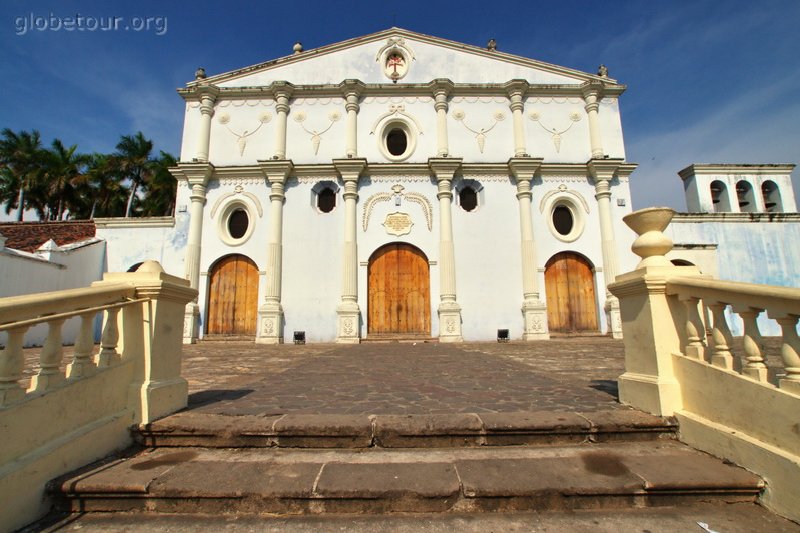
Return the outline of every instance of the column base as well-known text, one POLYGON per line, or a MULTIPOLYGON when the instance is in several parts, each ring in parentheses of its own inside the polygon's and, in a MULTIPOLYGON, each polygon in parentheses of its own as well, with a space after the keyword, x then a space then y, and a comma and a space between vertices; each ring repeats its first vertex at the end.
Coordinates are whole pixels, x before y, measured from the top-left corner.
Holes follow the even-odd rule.
POLYGON ((358 304, 354 302, 344 302, 337 307, 338 322, 337 327, 337 343, 352 344, 360 344, 359 330, 360 310, 358 304))
POLYGON ((149 381, 136 387, 141 399, 140 407, 141 411, 140 415, 142 424, 148 423, 178 411, 186 407, 188 399, 188 382, 183 378, 179 377, 169 380, 149 381))
POLYGON ((613 339, 623 339, 621 314, 618 298, 613 297, 609 297, 606 301, 604 307, 607 319, 608 329, 613 339))
POLYGON ((261 306, 258 311, 258 329, 255 342, 262 344, 279 344, 283 343, 283 312, 280 303, 275 303, 269 302, 261 306))
POLYGON ((631 406, 637 409, 660 416, 672 416, 676 410, 681 409, 681 394, 680 385, 677 381, 660 379, 659 376, 626 372, 618 378, 619 396, 620 403, 631 406))
POLYGON ((523 340, 527 341, 538 340, 545 340, 550 339, 548 325, 547 308, 545 304, 538 300, 525 300, 522 305, 522 311, 524 319, 524 325, 523 340))
POLYGON ((192 344, 196 343, 198 339, 199 321, 199 317, 200 313, 198 304, 195 302, 191 302, 186 305, 184 315, 183 338, 183 344, 192 344))
POLYGON ((461 307, 455 302, 441 302, 438 309, 439 323, 439 342, 463 342, 462 331, 461 326, 462 322, 461 317, 461 307))

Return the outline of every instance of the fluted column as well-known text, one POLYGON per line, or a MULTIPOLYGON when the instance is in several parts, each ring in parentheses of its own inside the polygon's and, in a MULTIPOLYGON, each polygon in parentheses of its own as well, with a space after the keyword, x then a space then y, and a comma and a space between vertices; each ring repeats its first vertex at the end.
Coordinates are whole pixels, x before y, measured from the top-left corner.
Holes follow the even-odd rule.
POLYGON ((341 83, 340 87, 345 98, 345 107, 347 115, 346 120, 345 155, 348 158, 354 158, 358 156, 357 137, 357 116, 360 108, 359 103, 361 95, 365 89, 365 85, 361 82, 357 80, 348 79, 341 83))
POLYGON ((269 161, 258 161, 260 167, 270 186, 270 224, 267 243, 267 256, 265 298, 258 311, 259 326, 257 331, 256 343, 277 344, 283 342, 283 312, 281 304, 282 274, 282 238, 284 191, 286 180, 293 167, 291 160, 273 160, 269 161))
POLYGON ((604 154, 598 116, 599 104, 602 94, 602 84, 595 82, 587 82, 582 86, 582 90, 588 119, 590 138, 591 154, 592 158, 602 158, 604 154))
POLYGON ((439 342, 463 342, 462 331, 461 309, 456 296, 456 275, 453 238, 451 206, 453 197, 452 190, 452 182, 455 171, 459 168, 462 162, 461 158, 430 158, 429 166, 438 183, 438 191, 440 223, 440 256, 439 260, 440 278, 440 303, 438 308, 439 324, 439 342))
MULTIPOLYGON (((208 182, 214 171, 214 166, 209 163, 179 163, 177 168, 169 169, 178 180, 185 179, 191 188, 190 201, 190 215, 185 260, 185 278, 189 280, 191 288, 198 290, 199 285, 201 254, 201 243, 204 214, 204 209, 206 202, 206 189, 208 182)), ((184 322, 183 343, 188 344, 195 343, 198 337, 199 307, 197 297, 186 305, 184 316, 184 322)))
POLYGON ((291 83, 280 81, 282 82, 274 82, 271 86, 272 92, 275 99, 276 118, 275 129, 275 143, 273 159, 282 160, 286 159, 286 144, 287 118, 289 110, 289 100, 294 88, 291 83))
POLYGON ((530 84, 523 80, 513 80, 505 84, 505 86, 510 102, 509 106, 513 116, 514 136, 514 157, 527 157, 527 153, 524 129, 523 113, 524 109, 524 103, 523 98, 530 84))
POLYGON ((197 138, 197 144, 195 158, 198 161, 203 162, 208 161, 209 154, 211 122, 214 112, 214 104, 219 93, 219 89, 212 85, 201 85, 198 89, 200 104, 200 111, 201 115, 197 138))
MULTIPOLYGON (((616 246, 611 209, 611 196, 610 183, 620 166, 622 159, 601 159, 588 161, 588 168, 595 182, 595 196, 598 206, 603 264, 604 283, 606 287, 615 281, 618 272, 616 246)), ((606 301, 604 306, 608 323, 608 327, 612 334, 613 338, 622 338, 622 327, 618 300, 606 288, 606 301)))
POLYGON ((531 210, 532 196, 531 184, 533 177, 542 163, 542 159, 520 158, 509 159, 509 168, 517 182, 517 196, 519 207, 523 289, 523 301, 521 309, 523 314, 524 322, 523 340, 529 340, 549 339, 549 334, 546 305, 541 301, 537 278, 538 274, 531 210))
POLYGON ((337 343, 360 343, 360 312, 358 301, 357 216, 358 180, 366 165, 366 159, 342 159, 332 161, 344 183, 345 219, 342 267, 342 285, 341 300, 337 310, 338 319, 337 332, 337 343))
POLYGON ((437 116, 437 157, 447 157, 449 153, 449 147, 447 123, 448 99, 449 95, 452 91, 454 86, 453 82, 447 79, 436 79, 431 84, 431 89, 434 96, 434 106, 437 116))

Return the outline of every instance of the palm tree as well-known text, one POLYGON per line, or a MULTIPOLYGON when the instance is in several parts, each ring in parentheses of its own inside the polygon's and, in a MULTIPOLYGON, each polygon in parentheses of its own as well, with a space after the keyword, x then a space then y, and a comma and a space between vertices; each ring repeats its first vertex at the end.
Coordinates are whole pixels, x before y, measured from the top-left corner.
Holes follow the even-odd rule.
POLYGON ((128 191, 117 173, 115 163, 111 155, 95 153, 88 157, 87 167, 84 173, 75 177, 72 184, 76 192, 77 200, 70 210, 74 218, 92 219, 97 216, 104 217, 109 217, 117 215, 125 208, 128 191))
POLYGON ((22 221, 24 211, 32 202, 26 198, 26 194, 33 189, 41 174, 43 154, 39 132, 35 130, 16 133, 8 128, 3 128, 0 143, 0 169, 2 169, 2 186, 0 186, 0 198, 6 202, 6 212, 9 213, 11 209, 17 208, 17 221, 22 221))
POLYGON ((86 167, 89 161, 89 156, 82 154, 76 153, 77 145, 66 148, 58 138, 52 142, 52 149, 45 151, 43 172, 41 177, 47 209, 47 218, 51 220, 61 220, 67 208, 72 212, 72 206, 78 203, 79 199, 76 194, 75 184, 86 171, 86 167))
POLYGON ((156 169, 156 163, 151 157, 153 146, 152 141, 146 139, 140 131, 132 136, 122 136, 116 147, 117 151, 113 155, 114 166, 122 178, 130 181, 130 190, 125 212, 125 217, 130 217, 135 197, 139 188, 147 185, 152 179, 156 169))
POLYGON ((177 181, 173 175, 169 172, 169 168, 177 165, 176 157, 161 150, 159 158, 155 161, 154 168, 155 170, 151 180, 147 186, 144 198, 142 204, 142 216, 154 216, 173 215, 176 193, 177 181))

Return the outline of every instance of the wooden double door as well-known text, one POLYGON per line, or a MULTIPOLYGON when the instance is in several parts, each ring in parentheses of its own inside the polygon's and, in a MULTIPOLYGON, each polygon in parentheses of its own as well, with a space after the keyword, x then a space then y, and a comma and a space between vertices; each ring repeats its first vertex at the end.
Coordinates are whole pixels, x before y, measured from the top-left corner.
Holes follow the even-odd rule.
POLYGON ((206 333, 210 334, 233 335, 255 335, 256 329, 258 285, 258 269, 253 261, 242 255, 229 255, 217 261, 212 268, 210 274, 209 298, 206 333))
POLYGON ((547 299, 548 321, 549 330, 557 332, 594 332, 599 331, 592 265, 585 258, 578 254, 570 252, 564 252, 555 255, 547 262, 545 270, 545 284, 547 299))
POLYGON ((402 243, 392 243, 384 246, 375 251, 370 258, 368 270, 368 334, 395 334, 430 335, 430 279, 429 264, 426 256, 414 246, 402 243))

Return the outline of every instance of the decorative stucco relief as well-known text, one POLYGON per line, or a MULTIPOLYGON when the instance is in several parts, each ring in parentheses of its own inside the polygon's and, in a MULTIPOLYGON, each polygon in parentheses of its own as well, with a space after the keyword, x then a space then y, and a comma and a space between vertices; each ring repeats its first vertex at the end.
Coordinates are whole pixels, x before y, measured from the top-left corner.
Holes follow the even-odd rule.
POLYGON ((381 66, 384 75, 395 83, 402 78, 408 73, 411 62, 415 60, 415 55, 403 37, 389 37, 386 42, 378 51, 375 59, 381 66))
POLYGON ((584 100, 580 98, 576 97, 530 97, 525 101, 529 104, 537 103, 546 104, 550 104, 554 103, 559 104, 563 104, 567 103, 575 105, 584 105, 584 100))
POLYGON ((260 202, 257 196, 252 193, 244 191, 244 187, 241 185, 236 185, 233 192, 226 193, 216 200, 212 208, 210 214, 210 218, 213 219, 220 207, 224 205, 232 198, 240 195, 250 200, 255 207, 259 217, 263 217, 263 210, 260 202))
POLYGON ((404 187, 396 183, 392 188, 392 193, 386 192, 376 193, 369 197, 365 203, 362 218, 362 225, 363 231, 367 231, 372 211, 377 203, 389 201, 395 199, 395 206, 400 206, 404 200, 417 204, 422 208, 426 221, 428 230, 432 231, 432 224, 433 212, 432 205, 428 199, 422 194, 414 192, 404 192, 404 187))
POLYGON ((259 99, 234 99, 232 100, 221 100, 216 104, 216 108, 234 107, 239 108, 245 106, 251 107, 262 106, 274 106, 274 100, 270 99, 269 100, 259 99))
POLYGON ((242 133, 238 133, 230 128, 229 124, 231 119, 230 115, 226 113, 221 114, 218 119, 219 123, 225 126, 228 131, 237 138, 240 156, 243 156, 247 142, 247 138, 254 134, 265 124, 271 121, 272 115, 268 111, 264 111, 259 115, 258 120, 259 124, 253 131, 243 130, 242 133))
POLYGON ((240 186, 249 185, 264 185, 266 179, 262 177, 237 177, 235 178, 218 178, 218 182, 220 186, 233 186, 242 185, 240 186))
POLYGON ((324 181, 337 182, 338 176, 334 175, 327 176, 323 175, 318 175, 314 176, 304 176, 296 178, 297 183, 306 184, 316 183, 324 181))
POLYGON ((417 128, 419 135, 423 134, 421 125, 416 118, 406 112, 404 104, 391 104, 388 111, 380 116, 374 123, 369 135, 373 135, 378 128, 380 124, 388 118, 395 116, 402 116, 412 121, 417 128))
POLYGON ((386 230, 387 234, 398 236, 401 236, 410 233, 414 223, 409 214, 402 212, 394 212, 389 214, 388 214, 382 224, 386 230))
POLYGON ((321 131, 314 129, 309 130, 304 124, 308 117, 305 111, 300 110, 292 114, 294 119, 306 133, 308 133, 311 137, 312 146, 314 151, 314 155, 318 154, 322 136, 333 126, 335 122, 339 121, 341 117, 341 113, 337 110, 331 111, 328 115, 329 124, 321 131))
POLYGON ((344 105, 344 100, 340 98, 298 98, 292 101, 293 106, 331 105, 331 104, 338 105, 344 105))
POLYGON ((573 111, 569 113, 569 117, 570 123, 566 128, 559 131, 557 128, 545 126, 542 122, 540 113, 536 110, 531 110, 529 113, 529 118, 540 125, 544 130, 551 134, 554 145, 557 153, 560 153, 560 149, 562 141, 562 135, 568 132, 574 124, 581 120, 581 114, 577 111, 573 111))
POLYGON ((493 96, 456 96, 451 99, 451 104, 468 103, 490 103, 503 104, 508 105, 509 102, 507 98, 503 97, 493 96))
POLYGON ((493 123, 489 126, 477 130, 471 127, 465 122, 466 114, 462 109, 455 109, 452 113, 453 118, 462 124, 466 129, 474 134, 479 148, 480 152, 483 153, 485 145, 486 136, 497 124, 505 119, 505 114, 501 111, 496 111, 493 116, 493 123))
POLYGON ((461 177, 465 180, 472 180, 480 182, 511 182, 511 177, 508 175, 504 175, 500 174, 496 175, 472 174, 464 173, 461 177))
POLYGON ((405 97, 401 96, 366 96, 361 103, 365 104, 400 104, 429 103, 433 101, 433 97, 419 96, 409 96, 405 97))
POLYGON ((588 183, 590 179, 586 176, 548 176, 542 177, 543 184, 550 183, 588 183))
POLYGON ((589 204, 579 192, 568 188, 565 184, 560 184, 557 189, 547 192, 542 198, 540 204, 540 212, 544 213, 550 199, 555 195, 561 194, 562 195, 570 195, 576 198, 580 203, 587 214, 590 213, 589 204))

